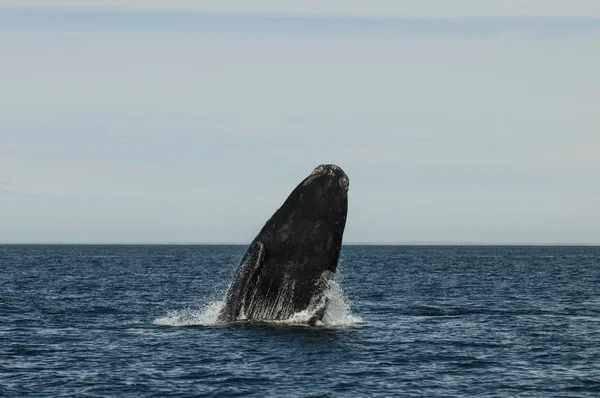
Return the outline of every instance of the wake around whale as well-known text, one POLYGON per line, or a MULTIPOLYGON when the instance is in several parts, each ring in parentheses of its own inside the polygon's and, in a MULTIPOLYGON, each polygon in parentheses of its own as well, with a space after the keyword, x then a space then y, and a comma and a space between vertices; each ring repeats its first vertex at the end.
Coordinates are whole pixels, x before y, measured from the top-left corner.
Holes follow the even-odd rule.
POLYGON ((328 301, 326 291, 336 272, 347 214, 349 179, 340 167, 330 164, 319 165, 295 188, 283 204, 266 223, 252 242, 242 259, 226 294, 225 303, 218 316, 218 322, 229 322, 237 320, 284 320, 301 311, 309 311, 311 315, 309 323, 314 324, 324 316, 328 301))

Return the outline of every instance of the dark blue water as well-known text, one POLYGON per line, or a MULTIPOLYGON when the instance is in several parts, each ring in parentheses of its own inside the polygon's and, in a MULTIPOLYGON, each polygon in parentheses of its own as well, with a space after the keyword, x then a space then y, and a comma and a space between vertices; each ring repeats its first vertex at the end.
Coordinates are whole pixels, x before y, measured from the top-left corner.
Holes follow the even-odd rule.
POLYGON ((256 324, 214 325, 209 321, 245 248, 241 246, 0 246, 0 397, 109 397, 132 396, 179 397, 202 396, 482 396, 600 397, 600 247, 506 247, 344 246, 342 254, 340 281, 348 308, 330 316, 330 323, 316 327, 287 324, 256 324))

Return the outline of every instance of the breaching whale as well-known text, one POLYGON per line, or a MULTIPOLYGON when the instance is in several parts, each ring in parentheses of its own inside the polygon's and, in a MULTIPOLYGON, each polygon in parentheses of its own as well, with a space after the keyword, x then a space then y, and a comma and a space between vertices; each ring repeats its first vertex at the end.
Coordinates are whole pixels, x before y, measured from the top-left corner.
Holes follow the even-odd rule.
POLYGON ((325 295, 329 283, 336 272, 347 214, 349 179, 340 167, 332 164, 324 164, 319 166, 293 190, 280 208, 274 213, 251 243, 241 262, 227 291, 224 306, 217 317, 220 322, 229 322, 241 319, 252 320, 285 320, 300 311, 308 310, 311 315, 309 323, 313 324, 324 316, 327 303, 325 295))

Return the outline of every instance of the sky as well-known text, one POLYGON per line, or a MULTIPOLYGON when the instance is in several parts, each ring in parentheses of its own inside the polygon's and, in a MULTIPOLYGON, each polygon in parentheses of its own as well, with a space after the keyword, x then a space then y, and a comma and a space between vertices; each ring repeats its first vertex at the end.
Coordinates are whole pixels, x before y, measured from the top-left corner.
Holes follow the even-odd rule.
POLYGON ((132 1, 24 1, 0 1, 0 243, 248 243, 293 189, 318 163, 337 163, 350 177, 349 210, 344 242, 391 243, 600 243, 600 3, 594 1, 499 1, 418 1, 306 1, 295 5, 268 0, 252 2, 132 1))

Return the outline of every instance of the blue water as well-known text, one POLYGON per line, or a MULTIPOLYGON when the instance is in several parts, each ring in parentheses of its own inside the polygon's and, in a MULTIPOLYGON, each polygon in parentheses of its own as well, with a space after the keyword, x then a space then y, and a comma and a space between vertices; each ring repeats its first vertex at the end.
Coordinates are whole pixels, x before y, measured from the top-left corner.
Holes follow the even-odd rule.
POLYGON ((506 247, 344 246, 337 290, 331 293, 336 304, 322 324, 314 328, 293 323, 216 325, 213 319, 236 265, 246 249, 241 246, 0 246, 0 397, 76 397, 307 396, 475 396, 600 397, 600 247, 506 247))

